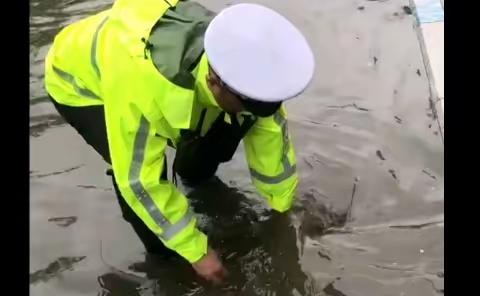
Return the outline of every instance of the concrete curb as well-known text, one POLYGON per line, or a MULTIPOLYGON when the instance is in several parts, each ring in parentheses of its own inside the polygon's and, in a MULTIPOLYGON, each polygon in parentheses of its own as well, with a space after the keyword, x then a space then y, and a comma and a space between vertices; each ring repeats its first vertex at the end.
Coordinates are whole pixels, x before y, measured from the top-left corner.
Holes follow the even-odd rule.
POLYGON ((444 0, 410 0, 411 6, 413 7, 417 22, 416 24, 418 28, 417 32, 421 48, 426 71, 429 82, 431 97, 430 96, 432 110, 437 117, 440 130, 443 138, 444 128, 444 0))

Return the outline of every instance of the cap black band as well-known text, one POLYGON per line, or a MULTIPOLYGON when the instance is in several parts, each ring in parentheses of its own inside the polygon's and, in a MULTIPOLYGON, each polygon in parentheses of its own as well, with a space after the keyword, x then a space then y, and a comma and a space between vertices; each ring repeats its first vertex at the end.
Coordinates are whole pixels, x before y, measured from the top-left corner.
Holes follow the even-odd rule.
POLYGON ((273 115, 280 107, 282 102, 266 102, 258 101, 250 99, 245 99, 241 98, 241 101, 246 110, 257 116, 262 117, 267 117, 273 115))

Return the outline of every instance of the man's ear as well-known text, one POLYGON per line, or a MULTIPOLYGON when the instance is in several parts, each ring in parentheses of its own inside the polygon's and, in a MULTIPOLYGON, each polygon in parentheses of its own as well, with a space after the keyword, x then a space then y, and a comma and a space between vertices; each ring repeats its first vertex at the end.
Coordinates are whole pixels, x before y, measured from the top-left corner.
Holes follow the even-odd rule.
POLYGON ((206 79, 207 85, 216 98, 220 95, 221 90, 221 86, 220 85, 217 77, 211 69, 209 66, 209 70, 207 74, 206 79))
POLYGON ((220 80, 219 77, 211 67, 209 64, 208 69, 208 73, 209 79, 213 80, 216 84, 220 84, 220 80))

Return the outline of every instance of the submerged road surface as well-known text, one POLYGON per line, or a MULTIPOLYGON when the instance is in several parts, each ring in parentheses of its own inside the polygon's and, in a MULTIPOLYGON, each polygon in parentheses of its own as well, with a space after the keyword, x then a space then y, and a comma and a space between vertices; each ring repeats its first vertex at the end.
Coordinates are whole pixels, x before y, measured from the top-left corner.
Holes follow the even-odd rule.
MULTIPOLYGON (((109 6, 111 1, 32 0, 30 22, 30 146, 30 293, 37 296, 125 295, 309 295, 346 296, 383 295, 425 296, 443 294, 444 260, 443 193, 444 187, 443 142, 435 119, 436 113, 430 109, 428 83, 408 0, 374 1, 370 0, 274 1, 251 1, 265 4, 285 15, 302 30, 313 48, 317 65, 315 77, 308 91, 297 100, 288 103, 289 127, 296 149, 301 181, 295 206, 288 216, 272 214, 251 185, 242 150, 237 151, 232 162, 220 167, 218 178, 188 193, 197 214, 214 247, 218 249, 231 275, 223 287, 212 288, 199 281, 188 266, 182 262, 162 261, 144 255, 141 244, 127 223, 122 220, 109 177, 105 175, 106 165, 57 114, 47 99, 43 86, 43 60, 55 34, 65 25, 109 6)), ((203 4, 216 11, 233 2, 202 0, 203 4)))

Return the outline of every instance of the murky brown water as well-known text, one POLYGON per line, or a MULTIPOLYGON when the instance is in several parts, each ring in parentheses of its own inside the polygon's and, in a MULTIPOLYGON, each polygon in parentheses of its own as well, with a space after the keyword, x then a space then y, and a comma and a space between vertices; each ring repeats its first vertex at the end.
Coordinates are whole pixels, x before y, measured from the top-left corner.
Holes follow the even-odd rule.
MULTIPOLYGON (((310 88, 301 98, 289 103, 290 129, 295 142, 301 181, 295 206, 288 217, 271 214, 251 186, 241 148, 236 154, 233 161, 220 167, 219 178, 189 193, 202 224, 230 271, 230 278, 224 287, 213 288, 198 281, 187 265, 173 261, 166 262, 145 256, 141 244, 127 223, 122 220, 109 178, 104 173, 107 166, 54 111, 46 99, 43 87, 43 59, 55 33, 63 26, 108 6, 110 1, 87 1, 31 0, 30 91, 31 188, 30 239, 30 287, 33 295, 332 295, 443 295, 444 260, 443 227, 443 149, 442 136, 430 107, 428 86, 412 17, 404 10, 409 0, 371 1, 353 0, 291 1, 283 0, 257 1, 278 10, 300 27, 313 47, 317 63, 316 75, 310 88)), ((203 1, 204 5, 217 11, 230 1, 203 1)))

